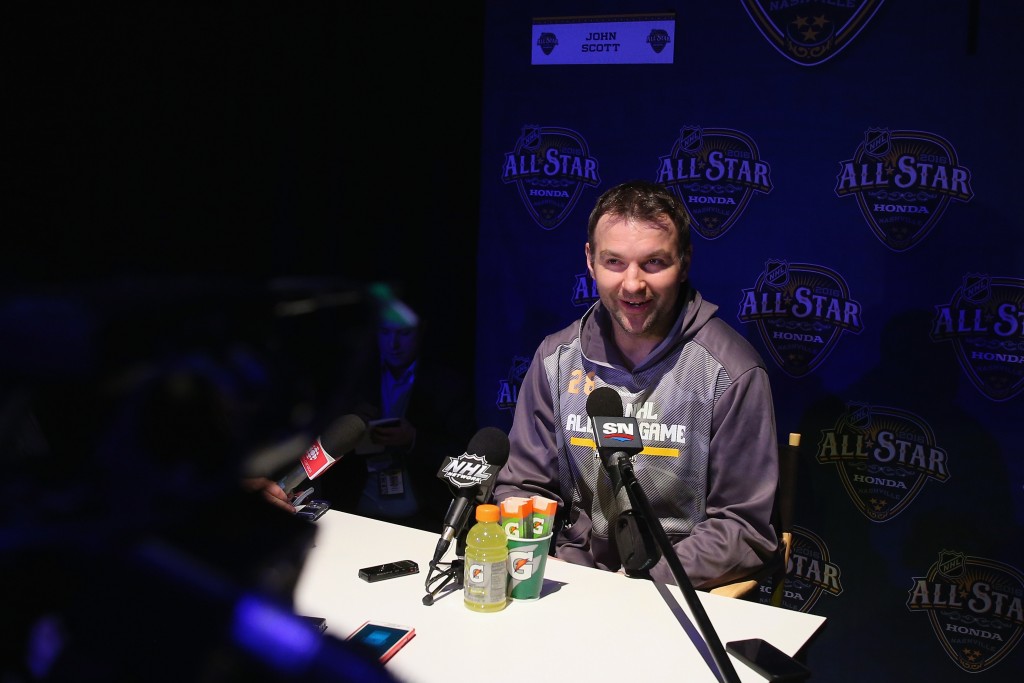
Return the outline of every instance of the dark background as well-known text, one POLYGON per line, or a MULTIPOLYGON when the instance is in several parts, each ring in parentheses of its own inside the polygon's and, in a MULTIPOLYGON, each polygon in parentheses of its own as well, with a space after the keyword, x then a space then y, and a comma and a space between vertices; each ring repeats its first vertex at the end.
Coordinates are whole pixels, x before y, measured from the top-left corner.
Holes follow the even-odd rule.
MULTIPOLYGON (((440 13, 427 3, 322 3, 136 3, 92 4, 16 3, 0 29, 9 58, 4 80, 8 133, 5 148, 5 246, 0 253, 0 329, 8 336, 2 368, 21 380, 86 373, 95 379, 119 372, 132 363, 236 343, 272 346, 290 385, 304 385, 320 402, 360 360, 373 299, 366 288, 382 282, 428 321, 427 351, 469 374, 473 368, 483 8, 478 2, 440 13), (313 313, 285 319, 273 313, 278 302, 317 296, 313 313)), ((293 386, 272 388, 289 402, 293 386)))
POLYGON ((468 333, 449 337, 461 353, 471 353, 475 266, 483 9, 476 2, 442 14, 427 5, 354 7, 351 3, 140 3, 107 5, 18 3, 4 22, 3 39, 10 56, 5 85, 8 117, 6 242, 0 277, 7 286, 89 287, 98 282, 142 278, 147 287, 205 287, 212 281, 258 285, 274 278, 303 276, 355 283, 394 281, 430 318, 434 310, 468 333))
MULTIPOLYGON (((24 680, 29 628, 50 609, 66 615, 79 646, 66 651, 67 679, 121 680, 102 667, 132 666, 115 643, 134 649, 138 617, 168 626, 167 638, 147 627, 146 636, 173 649, 164 660, 145 647, 145 675, 155 680, 188 679, 179 666, 202 668, 202 647, 218 645, 221 603, 153 567, 136 565, 135 542, 155 534, 257 589, 263 573, 292 580, 310 539, 263 523, 246 506, 234 507, 238 464, 259 445, 319 427, 333 418, 323 407, 369 355, 375 299, 370 286, 384 284, 429 322, 428 350, 468 373, 473 368, 483 7, 473 2, 439 15, 429 4, 314 2, 160 3, 13 3, 0 23, 0 42, 5 48, 4 240, 0 255, 0 458, 6 478, 0 490, 0 515, 4 520, 4 636, 0 660, 5 679, 24 680), (282 316, 280 303, 313 302, 308 314, 282 316), (181 642, 186 631, 201 642, 181 642), (100 629, 96 613, 109 612, 100 629), (224 525, 210 524, 210 509, 224 525)), ((277 582, 267 593, 287 601, 290 587, 277 582)))

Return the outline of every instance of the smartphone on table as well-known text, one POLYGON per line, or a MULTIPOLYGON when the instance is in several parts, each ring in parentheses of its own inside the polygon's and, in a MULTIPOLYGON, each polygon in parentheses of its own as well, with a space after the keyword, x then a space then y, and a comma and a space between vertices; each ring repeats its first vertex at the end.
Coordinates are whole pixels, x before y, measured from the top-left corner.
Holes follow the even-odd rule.
POLYGON ((346 639, 365 651, 377 657, 381 663, 385 663, 407 643, 415 636, 415 630, 411 627, 371 620, 367 620, 346 639))
POLYGON ((329 501, 313 499, 315 500, 308 500, 297 508, 296 515, 310 521, 316 521, 325 514, 330 508, 329 501))
POLYGON ((757 672, 769 681, 778 682, 798 681, 803 680, 810 675, 810 670, 802 664, 763 639, 756 638, 726 642, 726 651, 757 672))
POLYGON ((358 570, 358 574, 359 578, 371 583, 385 580, 419 573, 419 568, 417 563, 412 560, 400 560, 381 564, 362 568, 358 570))

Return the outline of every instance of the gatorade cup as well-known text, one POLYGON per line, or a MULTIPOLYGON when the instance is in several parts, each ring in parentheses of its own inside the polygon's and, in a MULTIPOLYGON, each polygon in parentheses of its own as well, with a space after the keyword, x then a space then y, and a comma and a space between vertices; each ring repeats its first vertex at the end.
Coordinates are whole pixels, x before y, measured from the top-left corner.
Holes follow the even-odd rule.
POLYGON ((549 533, 542 538, 508 538, 508 556, 507 563, 509 579, 509 596, 514 600, 535 600, 539 598, 542 590, 547 558, 553 534, 549 533))

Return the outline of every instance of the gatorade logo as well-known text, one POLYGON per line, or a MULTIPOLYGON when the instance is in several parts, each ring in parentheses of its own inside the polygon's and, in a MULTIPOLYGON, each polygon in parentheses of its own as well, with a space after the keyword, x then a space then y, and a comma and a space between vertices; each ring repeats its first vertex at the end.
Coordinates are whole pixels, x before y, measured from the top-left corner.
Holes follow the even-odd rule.
POLYGON ((470 581, 475 584, 483 584, 485 575, 483 566, 479 564, 470 565, 469 574, 470 581))
POLYGON ((523 551, 517 550, 510 551, 508 562, 509 572, 513 579, 519 581, 524 581, 528 580, 533 576, 534 554, 532 550, 523 551))

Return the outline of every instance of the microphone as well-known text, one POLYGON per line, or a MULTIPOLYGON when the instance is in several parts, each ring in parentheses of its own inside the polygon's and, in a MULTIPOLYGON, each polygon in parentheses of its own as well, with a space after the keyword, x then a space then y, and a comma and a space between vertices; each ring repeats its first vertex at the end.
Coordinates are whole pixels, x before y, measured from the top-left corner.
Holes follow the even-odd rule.
POLYGON ((588 396, 586 410, 591 421, 597 452, 611 481, 613 493, 620 512, 612 522, 615 540, 623 566, 629 574, 650 569, 660 559, 661 553, 645 520, 641 519, 632 508, 632 501, 625 477, 632 482, 636 481, 632 470, 631 457, 643 450, 638 421, 634 417, 624 418, 622 402, 618 392, 610 387, 604 386, 596 389, 588 396))
POLYGON ((360 417, 348 413, 338 418, 331 423, 320 438, 316 439, 303 455, 297 467, 277 482, 286 494, 291 494, 294 489, 308 480, 312 480, 323 474, 338 459, 330 454, 335 453, 338 457, 354 448, 363 437, 366 431, 366 425, 360 417))
POLYGON ((623 418, 623 408, 621 399, 617 391, 610 387, 604 386, 596 389, 588 396, 586 406, 587 413, 591 421, 597 450, 606 469, 610 467, 618 457, 624 456, 628 458, 643 450, 643 446, 636 418, 623 418))
POLYGON ((443 530, 435 550, 432 564, 436 564, 448 549, 453 538, 461 533, 466 524, 471 503, 486 503, 490 498, 496 482, 497 473, 508 460, 510 447, 507 435, 500 429, 493 427, 484 427, 472 437, 465 453, 457 457, 449 457, 447 462, 438 470, 437 476, 456 488, 457 492, 445 516, 443 530))

